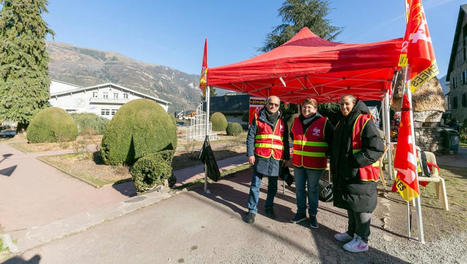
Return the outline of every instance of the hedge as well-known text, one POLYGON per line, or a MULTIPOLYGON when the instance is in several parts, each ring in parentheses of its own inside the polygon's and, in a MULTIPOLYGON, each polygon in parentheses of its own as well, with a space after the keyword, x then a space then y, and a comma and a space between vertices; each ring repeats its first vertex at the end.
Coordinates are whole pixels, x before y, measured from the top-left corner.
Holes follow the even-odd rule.
POLYGON ((63 142, 75 140, 78 134, 78 129, 76 124, 72 117, 67 112, 60 108, 54 107, 49 107, 38 112, 31 121, 27 129, 27 138, 29 142, 34 143, 57 142, 63 142))
POLYGON ((212 130, 215 131, 225 131, 227 127, 228 124, 226 119, 224 115, 220 112, 216 112, 211 116, 212 130))
POLYGON ((177 138, 175 125, 169 116, 160 105, 151 100, 145 99, 138 99, 130 102, 122 106, 113 118, 108 125, 103 137, 101 145, 101 155, 105 164, 116 165, 126 164, 131 165, 137 160, 145 155, 165 150, 175 150, 177 145, 177 138))
POLYGON ((234 136, 240 135, 243 130, 241 125, 240 124, 236 122, 231 122, 233 123, 228 123, 226 130, 227 135, 234 136))
MULTIPOLYGON (((158 185, 163 185, 166 179, 170 177, 172 173, 172 168, 168 162, 164 158, 164 156, 159 153, 152 153, 154 154, 149 154, 137 160, 130 170, 132 177, 134 185, 138 192, 143 192, 149 190, 158 185)), ((169 156, 173 157, 173 152, 172 155, 168 154, 166 158, 169 156)))

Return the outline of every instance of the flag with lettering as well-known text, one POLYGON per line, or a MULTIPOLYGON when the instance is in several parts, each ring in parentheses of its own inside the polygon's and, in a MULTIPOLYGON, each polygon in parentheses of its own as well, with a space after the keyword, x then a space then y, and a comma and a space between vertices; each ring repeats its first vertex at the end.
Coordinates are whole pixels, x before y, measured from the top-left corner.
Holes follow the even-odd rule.
POLYGON ((201 74, 200 79, 200 88, 203 92, 204 96, 206 92, 207 80, 207 70, 208 72, 207 63, 207 39, 205 39, 204 50, 203 57, 201 74))
POLYGON ((411 91, 413 92, 426 82, 435 76, 439 73, 438 67, 436 61, 431 39, 425 14, 421 0, 406 0, 406 5, 408 5, 408 18, 399 61, 399 66, 402 67, 409 66, 409 78, 411 81, 411 91))
POLYGON ((394 186, 400 194, 407 202, 419 196, 419 191, 417 175, 416 154, 413 147, 414 135, 412 135, 410 111, 411 111, 411 103, 408 99, 407 94, 404 94, 401 112, 401 119, 399 126, 397 145, 394 163, 394 167, 397 171, 396 179, 394 186))

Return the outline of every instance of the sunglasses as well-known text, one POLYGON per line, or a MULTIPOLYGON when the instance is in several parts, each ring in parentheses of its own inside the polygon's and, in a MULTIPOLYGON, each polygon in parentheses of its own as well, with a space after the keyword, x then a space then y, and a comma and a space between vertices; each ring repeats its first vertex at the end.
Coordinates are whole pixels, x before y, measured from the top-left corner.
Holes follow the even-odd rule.
POLYGON ((278 107, 279 107, 279 104, 272 103, 268 103, 269 106, 278 107))

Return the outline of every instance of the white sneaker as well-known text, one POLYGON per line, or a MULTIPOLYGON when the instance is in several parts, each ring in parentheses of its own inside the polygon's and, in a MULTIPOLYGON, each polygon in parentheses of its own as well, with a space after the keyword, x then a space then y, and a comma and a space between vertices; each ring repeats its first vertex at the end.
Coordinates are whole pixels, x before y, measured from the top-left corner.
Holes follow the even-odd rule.
POLYGON ((356 236, 349 242, 343 245, 343 248, 347 251, 355 253, 368 251, 369 247, 368 248, 368 244, 361 240, 361 239, 358 235, 354 235, 356 236))
POLYGON ((338 233, 334 235, 334 237, 337 241, 342 242, 348 242, 352 240, 353 238, 346 232, 342 232, 344 233, 338 233))

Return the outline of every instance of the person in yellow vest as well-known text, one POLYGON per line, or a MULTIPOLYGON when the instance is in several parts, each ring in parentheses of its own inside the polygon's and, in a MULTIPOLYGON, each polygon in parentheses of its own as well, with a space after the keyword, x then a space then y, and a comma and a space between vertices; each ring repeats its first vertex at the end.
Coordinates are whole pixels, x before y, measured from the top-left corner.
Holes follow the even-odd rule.
POLYGON ((294 119, 291 129, 290 134, 293 141, 292 162, 294 169, 296 192, 297 211, 295 217, 290 221, 294 223, 299 223, 306 220, 306 192, 307 194, 306 185, 308 186, 308 211, 310 218, 310 228, 318 228, 317 214, 319 193, 319 181, 320 177, 327 166, 327 154, 328 146, 331 144, 334 128, 327 118, 322 116, 317 112, 318 108, 318 104, 316 100, 312 98, 306 98, 301 105, 301 114, 294 119))
POLYGON ((284 160, 288 161, 290 159, 287 123, 283 119, 279 110, 280 100, 278 96, 269 96, 266 101, 266 105, 256 114, 249 128, 247 139, 247 154, 249 162, 253 167, 253 172, 248 199, 248 211, 245 215, 243 220, 248 223, 254 223, 258 209, 257 207, 261 183, 263 177, 268 177, 268 185, 267 198, 265 204, 265 216, 275 219, 275 215, 273 209, 273 201, 277 191, 277 179, 279 175, 280 167, 280 161, 284 160))
POLYGON ((346 251, 353 252, 362 252, 368 250, 368 240, 370 233, 370 224, 371 214, 376 207, 377 201, 377 189, 376 182, 379 178, 378 160, 384 152, 384 144, 370 115, 369 109, 362 101, 358 100, 352 95, 343 95, 340 100, 340 107, 342 116, 336 127, 331 148, 330 165, 333 184, 333 200, 334 206, 347 210, 348 218, 348 224, 347 231, 343 233, 334 234, 335 239, 341 242, 345 242, 343 247, 346 251))

